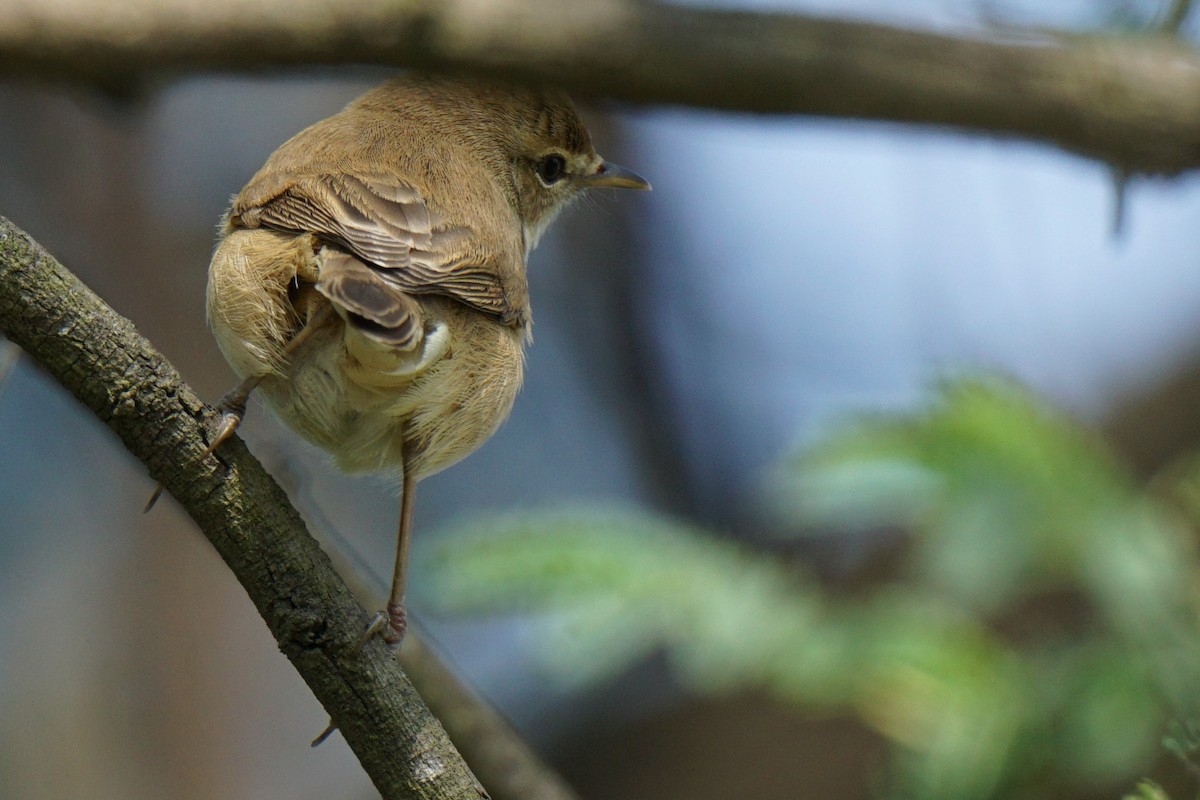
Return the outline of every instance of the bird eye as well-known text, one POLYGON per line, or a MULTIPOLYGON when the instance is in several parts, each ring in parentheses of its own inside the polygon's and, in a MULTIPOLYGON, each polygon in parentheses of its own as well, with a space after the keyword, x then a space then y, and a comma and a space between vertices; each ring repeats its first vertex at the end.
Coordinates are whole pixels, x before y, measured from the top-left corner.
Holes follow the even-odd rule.
POLYGON ((548 186, 557 182, 565 176, 566 166, 566 160, 561 155, 553 154, 543 158, 537 163, 536 168, 537 173, 542 182, 548 186))

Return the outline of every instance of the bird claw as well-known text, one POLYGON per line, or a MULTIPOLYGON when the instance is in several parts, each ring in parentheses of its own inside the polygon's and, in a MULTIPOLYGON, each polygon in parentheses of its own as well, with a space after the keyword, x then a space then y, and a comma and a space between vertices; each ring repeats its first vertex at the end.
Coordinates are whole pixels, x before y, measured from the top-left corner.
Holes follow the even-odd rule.
POLYGON ((232 436, 239 426, 245 411, 244 401, 239 408, 229 408, 222 404, 223 413, 212 441, 201 455, 202 459, 211 455, 228 439, 232 436))
POLYGON ((161 496, 165 488, 162 483, 158 483, 156 487, 147 501, 144 506, 142 513, 147 514, 152 510, 161 496))
POLYGON ((360 651, 377 635, 381 636, 384 642, 390 646, 398 646, 406 635, 408 625, 406 608, 402 605, 389 605, 386 612, 381 611, 376 614, 356 645, 356 650, 360 651))
MULTIPOLYGON (((218 406, 221 416, 216 432, 211 442, 202 453, 200 458, 204 459, 211 455, 228 439, 232 436, 239 426, 245 414, 249 394, 262 378, 256 376, 246 380, 222 398, 218 406)), ((164 486, 159 482, 143 509, 143 514, 148 513, 155 505, 164 491, 164 486)))
POLYGON ((236 387, 225 395, 218 404, 218 408, 221 412, 221 418, 212 441, 200 457, 205 458, 212 454, 228 439, 232 436, 239 426, 245 414, 250 394, 262 380, 263 376, 259 375, 254 375, 245 379, 236 387))
POLYGON ((325 729, 310 743, 310 747, 316 748, 325 742, 337 729, 336 724, 331 720, 325 729))

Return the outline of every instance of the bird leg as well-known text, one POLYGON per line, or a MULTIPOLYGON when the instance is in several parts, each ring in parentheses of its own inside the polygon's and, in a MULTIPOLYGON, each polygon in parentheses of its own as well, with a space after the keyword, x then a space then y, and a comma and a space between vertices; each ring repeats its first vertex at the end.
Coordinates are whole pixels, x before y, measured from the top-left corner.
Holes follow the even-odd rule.
MULTIPOLYGON (((232 390, 223 396, 217 407, 222 411, 221 420, 213 440, 201 456, 201 459, 213 454, 220 445, 232 436, 243 419, 250 394, 267 376, 263 374, 247 376, 232 390)), ((283 348, 282 354, 285 358, 290 356, 314 335, 324 322, 333 312, 332 306, 326 305, 313 314, 303 328, 292 337, 283 348)))
MULTIPOLYGON (((262 375, 251 375, 244 379, 232 390, 224 395, 217 406, 221 413, 220 421, 215 435, 207 448, 201 455, 202 459, 212 455, 219 446, 232 436, 244 417, 250 394, 266 376, 262 375)), ((288 344, 290 345, 300 338, 299 334, 288 344)), ((301 333, 311 329, 308 325, 301 333)))
MULTIPOLYGON (((405 452, 402 456, 404 473, 402 478, 401 509, 398 530, 397 552, 388 603, 385 611, 378 611, 357 643, 356 650, 360 651, 377 635, 381 635, 387 645, 398 645, 404 638, 408 628, 407 613, 404 601, 412 526, 415 480, 405 452)), ((311 742, 311 747, 317 747, 327 740, 337 728, 336 724, 331 720, 324 730, 311 742)))
POLYGON ((404 471, 402 482, 401 507, 397 538, 397 550, 391 586, 386 610, 377 613, 359 641, 358 648, 362 649, 376 634, 380 634, 388 645, 397 645, 402 641, 407 631, 408 623, 405 602, 405 594, 412 528, 415 488, 416 480, 407 458, 403 457, 404 471))
MULTIPOLYGON (((216 433, 211 442, 201 455, 201 459, 206 458, 214 453, 218 447, 232 436, 242 421, 250 394, 267 376, 260 374, 246 377, 232 390, 223 396, 217 407, 221 412, 221 418, 216 433)), ((291 355, 310 338, 334 312, 331 306, 327 305, 315 312, 304 326, 283 348, 282 354, 286 357, 291 355)), ((152 509, 164 490, 164 486, 159 482, 143 509, 143 513, 147 513, 152 509)))
POLYGON ((389 630, 384 633, 385 640, 390 644, 398 644, 406 633, 408 624, 405 603, 405 595, 412 529, 415 488, 415 479, 406 465, 402 483, 402 497, 397 539, 397 551, 394 567, 393 578, 388 600, 387 611, 389 622, 389 630))

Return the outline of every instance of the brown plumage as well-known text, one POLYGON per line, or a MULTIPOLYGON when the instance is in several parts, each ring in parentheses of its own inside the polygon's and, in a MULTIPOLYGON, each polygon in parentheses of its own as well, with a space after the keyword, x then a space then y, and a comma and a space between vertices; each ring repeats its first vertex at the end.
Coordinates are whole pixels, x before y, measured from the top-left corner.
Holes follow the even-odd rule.
POLYGON ((403 476, 400 543, 389 611, 389 641, 403 636, 403 585, 414 481, 453 464, 482 444, 508 415, 522 380, 523 350, 532 324, 524 260, 555 216, 585 188, 596 187, 650 188, 643 178, 601 160, 568 98, 561 93, 412 75, 372 90, 338 114, 306 129, 281 146, 235 198, 210 267, 208 305, 210 323, 223 353, 244 382, 217 443, 235 428, 249 390, 258 385, 268 404, 301 435, 328 450, 347 471, 399 470, 403 476))

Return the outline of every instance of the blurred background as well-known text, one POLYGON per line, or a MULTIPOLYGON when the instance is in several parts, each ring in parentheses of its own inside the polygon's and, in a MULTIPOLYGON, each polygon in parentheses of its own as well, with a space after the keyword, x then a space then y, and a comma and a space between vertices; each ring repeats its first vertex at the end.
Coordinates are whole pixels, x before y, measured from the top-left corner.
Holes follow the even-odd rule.
MULTIPOLYGON (((601 194, 569 211, 531 259, 535 328, 525 387, 510 421, 474 456, 419 486, 413 612, 438 650, 589 798, 1120 796, 1151 770, 1189 791, 1160 756, 1158 736, 1189 694, 1167 684, 1192 657, 1142 662, 1194 632, 1193 565, 1190 532, 1154 505, 1131 557, 1117 532, 1107 565, 1141 564, 1149 578, 1063 567, 1086 512, 1142 521, 1144 481, 1197 447, 1200 391, 1200 179, 1132 180, 1117 227, 1118 187, 1108 167, 1039 145, 891 125, 590 105, 584 108, 600 153, 649 177, 653 194, 601 194), (881 687, 917 675, 968 676, 949 749, 936 750, 913 719, 941 708, 936 691, 906 711, 882 701, 881 687), (864 611, 881 604, 902 617, 883 636, 912 632, 918 656, 869 687, 827 686, 830 674, 880 666, 881 653, 843 644, 882 623, 864 611), (629 618, 669 582, 652 567, 669 563, 699 600, 650 631, 629 618), (779 681, 722 660, 761 645, 794 667, 820 644, 837 655, 779 681), (584 587, 536 583, 549 568, 517 553, 569 564, 649 571, 584 587), (741 596, 748 607, 684 659, 667 623, 721 615, 741 596), (1003 477, 1006 513, 973 515, 1009 442, 1026 443, 1003 477), (1145 642, 1129 616, 1164 598, 1163 624, 1178 640, 1145 642), (1059 707, 1020 687, 1062 678, 1058 702, 1087 718, 995 710, 1059 707), (772 624, 842 608, 835 647, 830 630, 772 624), (969 654, 972 668, 922 672, 912 666, 969 654), (976 420, 980 436, 955 438, 938 420, 976 420), (945 382, 984 373, 1013 379, 955 390, 945 382), (879 414, 925 414, 848 429, 846 421, 879 414), (538 537, 561 520, 575 533, 558 546, 538 537), (1047 740, 1084 754, 1029 756, 1047 740), (1065 476, 1069 487, 1020 504, 1065 476)), ((340 738, 307 748, 327 720, 215 553, 170 499, 140 514, 154 483, 98 422, 11 348, 0 365, 0 797, 373 797, 374 791, 340 738)), ((230 199, 279 143, 381 80, 384 74, 327 70, 302 75, 188 76, 122 99, 36 83, 0 83, 0 208, 141 329, 203 397, 216 401, 234 382, 205 327, 203 286, 218 219, 230 199)), ((390 480, 346 477, 253 403, 242 435, 293 496, 320 538, 388 575, 399 499, 390 480)), ((828 2, 736 3, 861 18, 952 32, 979 32, 996 23, 1115 33, 1151 26, 1166 4, 1137 0, 828 2)))

